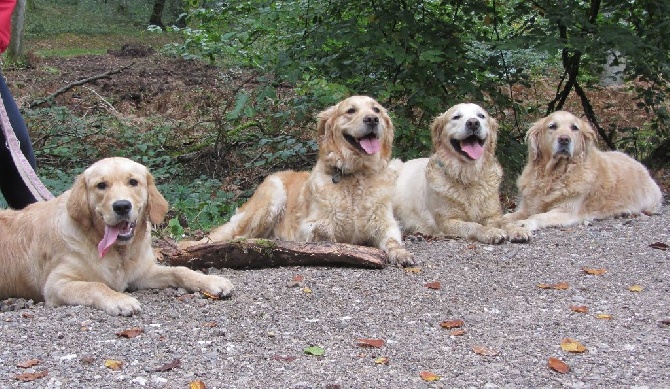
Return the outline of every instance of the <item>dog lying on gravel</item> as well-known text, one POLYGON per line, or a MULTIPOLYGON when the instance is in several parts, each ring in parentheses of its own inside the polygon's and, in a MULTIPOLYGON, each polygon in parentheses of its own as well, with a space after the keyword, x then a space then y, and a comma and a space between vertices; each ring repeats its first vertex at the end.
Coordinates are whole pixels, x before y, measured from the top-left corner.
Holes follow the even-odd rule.
POLYGON ((150 222, 161 223, 169 205, 156 188, 153 178, 146 167, 129 159, 116 157, 100 160, 84 171, 76 180, 72 189, 49 201, 32 204, 22 210, 0 210, 0 299, 19 297, 45 301, 49 305, 84 305, 101 309, 112 315, 131 315, 140 312, 140 303, 134 298, 121 292, 128 289, 180 287, 193 291, 203 291, 220 297, 231 294, 232 285, 228 279, 212 275, 207 275, 182 267, 171 267, 158 265, 151 245, 150 222))
POLYGON ((508 239, 519 242, 527 241, 531 236, 528 230, 510 223, 503 223, 499 192, 503 171, 495 155, 498 124, 481 106, 470 103, 463 103, 452 107, 435 119, 431 127, 434 154, 429 158, 414 159, 404 163, 397 180, 394 201, 394 213, 405 231, 425 234, 458 237, 477 240, 486 243, 500 243, 508 239))
POLYGON ((292 241, 322 241, 366 245, 380 248, 385 251, 391 263, 402 265, 410 265, 414 263, 412 254, 402 247, 401 233, 392 211, 392 198, 397 172, 389 165, 394 135, 394 126, 385 109, 375 100, 366 96, 352 96, 318 114, 317 133, 319 156, 316 164, 311 172, 282 171, 268 176, 245 204, 240 207, 228 223, 213 230, 209 235, 199 242, 181 241, 182 248, 201 243, 227 241, 237 238, 275 238, 292 241))
POLYGON ((662 200, 662 193, 643 165, 625 154, 614 151, 605 152, 598 150, 595 144, 596 133, 588 123, 566 111, 557 111, 534 123, 529 130, 526 137, 528 145, 528 162, 517 182, 520 198, 517 211, 504 217, 507 221, 515 221, 532 231, 545 227, 574 225, 584 220, 602 219, 615 216, 659 212, 662 200))

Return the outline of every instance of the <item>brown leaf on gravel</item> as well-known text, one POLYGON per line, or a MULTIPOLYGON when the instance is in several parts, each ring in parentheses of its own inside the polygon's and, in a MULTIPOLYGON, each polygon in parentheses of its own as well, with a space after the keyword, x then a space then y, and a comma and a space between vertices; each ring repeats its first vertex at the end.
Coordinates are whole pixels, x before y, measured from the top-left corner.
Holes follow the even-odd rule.
POLYGON ((499 354, 499 351, 495 350, 482 346, 473 346, 472 349, 474 353, 484 356, 495 356, 499 354))
POLYGON ((459 319, 455 319, 457 320, 448 320, 440 322, 440 326, 443 328, 448 329, 460 328, 464 325, 464 321, 459 319))
POLYGON ((603 268, 594 268, 582 267, 582 269, 586 274, 593 275, 601 275, 607 272, 607 270, 603 268))
POLYGON ((294 287, 303 286, 304 278, 304 276, 300 274, 296 274, 292 279, 292 280, 287 283, 287 286, 290 287, 294 287))
POLYGON ((649 246, 655 249, 665 250, 669 250, 670 246, 662 242, 655 242, 649 245, 649 246))
POLYGON ((440 379, 440 376, 432 372, 428 371, 421 371, 420 374, 421 379, 428 382, 436 381, 440 379))
POLYGON ((408 267, 404 269, 407 273, 414 273, 416 274, 421 272, 422 270, 422 268, 420 267, 408 267))
POLYGON ((643 289, 643 287, 639 285, 633 285, 628 288, 630 292, 641 292, 643 289))
POLYGON ((586 351, 587 350, 585 346, 577 340, 569 338, 565 338, 561 341, 560 345, 563 350, 568 352, 581 353, 586 351))
POLYGON ((159 367, 155 369, 154 370, 154 371, 159 372, 163 372, 171 370, 177 368, 181 366, 181 362, 179 359, 175 358, 174 360, 159 367))
POLYGON ((565 290, 569 288, 569 284, 566 282, 560 282, 555 284, 551 284, 541 283, 537 285, 538 288, 545 289, 565 290))
POLYGON ((387 357, 379 357, 374 360, 375 364, 388 365, 389 363, 389 358, 387 357))
POLYGON ((42 362, 38 359, 31 359, 21 362, 17 363, 16 366, 22 368, 29 368, 38 364, 42 362))
POLYGON ((424 286, 430 289, 438 290, 441 289, 441 283, 438 281, 434 281, 436 282, 430 282, 425 284, 424 286))
POLYGON ((552 369, 558 372, 563 374, 568 373, 570 369, 568 365, 562 361, 556 358, 552 357, 551 356, 548 360, 548 366, 552 369))
POLYGON ((218 323, 213 321, 209 322, 204 322, 202 326, 208 328, 213 328, 218 326, 218 323))
POLYGON ((47 369, 43 371, 32 373, 24 373, 18 374, 14 376, 14 379, 17 380, 24 382, 28 382, 45 377, 48 373, 47 369))
POLYGON ((205 383, 203 381, 197 380, 189 383, 188 388, 189 389, 206 389, 205 383))
POLYGON ((143 329, 141 328, 131 328, 133 329, 129 329, 118 332, 116 334, 117 337, 129 338, 133 338, 139 336, 142 332, 143 334, 143 329))
POLYGON ((384 340, 382 339, 356 339, 356 345, 360 347, 380 348, 384 346, 384 340))
POLYGON ((599 319, 604 319, 609 320, 613 318, 612 315, 604 313, 599 313, 601 314, 597 314, 595 317, 599 319))
POLYGON ((202 291, 201 293, 207 298, 213 300, 219 300, 220 298, 220 296, 212 294, 206 291, 202 291))
POLYGON ((572 306, 570 307, 571 311, 579 313, 588 313, 588 307, 586 306, 572 306))
POLYGON ((456 329, 449 332, 450 337, 451 336, 461 336, 465 334, 466 332, 466 330, 464 329, 456 329))

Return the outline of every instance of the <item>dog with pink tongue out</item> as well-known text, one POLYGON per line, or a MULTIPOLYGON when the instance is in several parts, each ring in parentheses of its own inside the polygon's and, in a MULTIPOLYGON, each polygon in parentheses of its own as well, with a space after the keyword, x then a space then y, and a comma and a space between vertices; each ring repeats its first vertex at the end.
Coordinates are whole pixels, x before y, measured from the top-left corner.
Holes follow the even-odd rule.
POLYGON ((436 118, 431 126, 433 153, 429 158, 414 159, 403 163, 397 180, 393 206, 395 215, 403 229, 409 233, 419 232, 425 235, 457 237, 493 244, 501 243, 507 240, 524 243, 530 239, 530 231, 513 223, 503 223, 499 192, 503 171, 495 155, 498 124, 481 106, 471 103, 462 103, 454 106, 436 118))

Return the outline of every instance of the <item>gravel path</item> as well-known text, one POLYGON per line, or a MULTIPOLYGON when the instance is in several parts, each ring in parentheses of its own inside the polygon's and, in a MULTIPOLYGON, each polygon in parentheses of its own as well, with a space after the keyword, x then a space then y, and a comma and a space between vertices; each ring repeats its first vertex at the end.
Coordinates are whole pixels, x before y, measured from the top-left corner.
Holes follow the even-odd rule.
POLYGON ((143 314, 133 317, 111 317, 100 311, 82 307, 49 308, 21 300, 0 302, 0 387, 43 388, 184 388, 198 379, 209 388, 359 388, 488 387, 658 388, 670 387, 670 251, 649 247, 654 242, 670 243, 670 208, 666 205, 659 216, 601 221, 570 228, 538 231, 531 243, 493 246, 459 240, 407 241, 408 248, 416 255, 420 270, 414 272, 398 268, 371 270, 353 268, 299 267, 252 270, 211 270, 229 277, 236 285, 236 294, 229 300, 214 301, 178 290, 144 291, 132 293, 143 303, 143 314), (559 345, 564 338, 578 339, 587 349, 581 353, 564 352, 559 345), (457 336, 439 324, 447 320, 463 320, 465 333, 457 336), (547 367, 549 356, 569 364, 570 372, 562 374, 547 367), (383 339, 382 348, 359 347, 356 339, 383 339), (115 334, 135 327, 144 330, 138 337, 124 338, 115 334), (324 349, 324 356, 306 355, 303 349, 314 345, 324 349), (554 284, 567 282, 568 289, 540 289, 537 284, 554 284), (425 371, 441 376, 438 381, 425 381, 420 374, 425 371), (587 275, 583 267, 608 270, 602 275, 587 275), (105 366, 107 360, 123 362, 120 371, 105 366), (25 368, 16 365, 38 358, 39 364, 25 368), (588 313, 572 312, 570 306, 587 306, 588 313), (298 286, 293 280, 297 273, 305 278, 298 286), (438 281, 441 288, 432 289, 424 285, 438 281), (628 289, 635 284, 642 287, 641 292, 628 289), (598 318, 597 314, 610 314, 612 319, 598 318), (20 373, 30 382, 19 381, 20 373))

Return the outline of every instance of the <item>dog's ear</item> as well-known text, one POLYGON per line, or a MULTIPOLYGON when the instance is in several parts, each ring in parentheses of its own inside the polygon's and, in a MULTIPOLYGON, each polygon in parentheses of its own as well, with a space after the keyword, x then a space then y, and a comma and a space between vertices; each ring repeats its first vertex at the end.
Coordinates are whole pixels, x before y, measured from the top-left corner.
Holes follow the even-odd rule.
POLYGON ((446 124, 448 117, 449 112, 446 112, 436 117, 431 125, 431 132, 433 148, 433 151, 439 150, 442 146, 442 133, 443 129, 446 124))
POLYGON ((84 228, 88 228, 92 225, 91 220, 91 213, 88 201, 88 195, 86 183, 83 172, 77 177, 73 186, 70 191, 70 194, 66 206, 69 216, 84 228))
POLYGON ((526 135, 526 142, 528 145, 528 155, 529 161, 538 162, 542 157, 541 147, 539 143, 539 139, 545 120, 546 119, 541 119, 533 123, 526 135))
POLYGON ((590 150, 596 147, 596 133, 590 123, 586 120, 581 119, 581 128, 580 132, 581 136, 582 148, 584 154, 589 154, 590 150))
POLYGON ((386 110, 383 107, 380 115, 384 125, 384 137, 382 141, 381 150, 381 156, 384 160, 389 161, 392 156, 394 136, 395 128, 391 119, 386 110))
POLYGON ((155 180, 151 174, 147 171, 147 189, 148 195, 147 208, 147 212, 149 216, 149 220, 154 224, 159 224, 163 222, 165 216, 169 209, 169 205, 167 201, 159 191, 155 184, 155 180))
POLYGON ((497 139, 499 126, 497 120, 490 116, 488 116, 488 125, 490 130, 489 134, 490 142, 487 148, 487 150, 491 155, 495 155, 497 143, 497 139))
POLYGON ((336 114, 338 109, 338 105, 334 105, 317 114, 317 142, 320 149, 330 142, 329 141, 332 137, 331 125, 330 121, 336 114))

